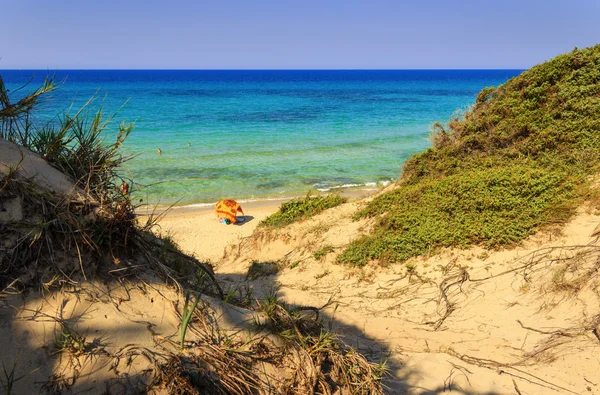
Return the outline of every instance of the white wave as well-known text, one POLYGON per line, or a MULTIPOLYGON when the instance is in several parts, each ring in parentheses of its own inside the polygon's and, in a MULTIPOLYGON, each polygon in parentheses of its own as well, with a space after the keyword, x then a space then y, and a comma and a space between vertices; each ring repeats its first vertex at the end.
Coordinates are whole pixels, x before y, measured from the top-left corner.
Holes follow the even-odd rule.
MULTIPOLYGON (((240 203, 250 203, 268 201, 278 201, 289 200, 289 197, 277 197, 273 198, 257 198, 237 199, 233 199, 240 203)), ((181 206, 176 206, 179 208, 199 208, 215 206, 217 202, 212 202, 210 203, 197 203, 189 204, 181 206)))

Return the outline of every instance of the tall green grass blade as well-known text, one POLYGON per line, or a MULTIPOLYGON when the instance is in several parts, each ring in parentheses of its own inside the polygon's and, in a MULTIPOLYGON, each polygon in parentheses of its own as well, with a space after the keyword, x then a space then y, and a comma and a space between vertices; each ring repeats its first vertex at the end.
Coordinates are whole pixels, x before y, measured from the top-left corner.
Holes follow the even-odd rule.
POLYGON ((180 343, 181 349, 184 349, 185 336, 190 322, 193 316, 193 314, 200 300, 200 296, 198 295, 192 307, 189 309, 190 295, 189 290, 186 294, 186 296, 182 313, 182 320, 180 328, 180 343))

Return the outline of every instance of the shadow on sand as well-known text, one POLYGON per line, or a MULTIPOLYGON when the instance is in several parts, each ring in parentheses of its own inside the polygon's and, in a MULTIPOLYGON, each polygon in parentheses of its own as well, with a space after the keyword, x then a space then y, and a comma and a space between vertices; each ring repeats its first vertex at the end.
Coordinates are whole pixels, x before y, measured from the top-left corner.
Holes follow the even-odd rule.
MULTIPOLYGON (((3 299, 0 316, 3 332, 9 334, 1 339, 2 363, 8 368, 15 367, 15 377, 25 376, 14 384, 13 393, 55 393, 118 394, 141 393, 153 379, 150 370, 149 357, 163 363, 167 357, 152 349, 151 344, 159 339, 177 339, 178 322, 166 323, 164 309, 182 305, 173 299, 181 300, 181 295, 176 293, 149 293, 148 284, 129 281, 124 285, 121 279, 105 286, 124 296, 112 295, 110 300, 89 292, 59 292, 66 299, 50 294, 13 295, 3 299), (85 353, 86 366, 78 366, 76 361, 68 353, 55 351, 65 327, 84 338, 83 348, 69 351, 85 353), (152 299, 155 312, 141 310, 144 299, 152 299), (33 325, 44 325, 45 338, 36 337, 40 330, 33 331, 33 325), (116 336, 130 340, 127 345, 115 347, 116 336), (37 308, 28 310, 29 306, 42 302, 49 304, 46 309, 37 308), (86 322, 85 317, 95 317, 95 327, 86 322), (68 376, 73 369, 78 372, 76 377, 68 376)), ((386 345, 366 336, 360 328, 342 322, 335 318, 335 308, 331 306, 319 310, 319 317, 327 328, 346 344, 360 352, 369 362, 376 363, 386 360, 393 375, 384 379, 387 394, 445 394, 449 392, 467 395, 500 395, 495 392, 468 392, 451 383, 438 388, 422 388, 409 385, 424 373, 414 369, 405 369, 398 361, 388 360, 391 352, 386 345)), ((217 273, 217 280, 226 288, 250 289, 253 298, 260 299, 271 293, 281 296, 277 275, 269 275, 250 281, 243 274, 217 273)), ((234 305, 221 310, 222 317, 217 317, 228 325, 240 327, 251 322, 240 322, 242 315, 234 305)), ((285 303, 291 307, 306 307, 301 304, 285 303)), ((0 389, 5 387, 6 378, 1 378, 0 389)))
POLYGON ((254 220, 254 217, 249 215, 245 215, 241 216, 237 216, 237 221, 234 225, 238 226, 242 226, 251 221, 254 220))
MULTIPOLYGON (((390 359, 391 351, 386 344, 367 336, 361 328, 343 322, 335 317, 335 299, 327 306, 308 306, 298 303, 284 301, 290 309, 306 307, 315 307, 319 309, 319 317, 322 321, 324 329, 333 332, 345 345, 358 351, 370 362, 376 364, 386 360, 390 375, 383 380, 385 393, 394 395, 407 394, 417 394, 428 395, 453 393, 459 395, 500 395, 501 392, 488 391, 484 392, 476 392, 464 390, 450 378, 446 385, 427 388, 411 385, 410 382, 418 382, 423 373, 420 369, 404 367, 399 360, 390 359)), ((250 290, 252 297, 260 300, 273 293, 283 300, 277 275, 267 275, 254 280, 249 280, 247 276, 236 273, 217 273, 216 277, 224 288, 250 290)), ((233 325, 239 325, 239 315, 228 316, 222 317, 229 323, 233 325)))

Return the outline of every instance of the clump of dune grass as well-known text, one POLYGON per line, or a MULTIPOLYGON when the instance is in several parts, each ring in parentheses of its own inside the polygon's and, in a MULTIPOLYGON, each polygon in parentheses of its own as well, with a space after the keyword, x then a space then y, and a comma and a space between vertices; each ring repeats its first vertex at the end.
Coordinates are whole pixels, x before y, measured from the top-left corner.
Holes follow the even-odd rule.
POLYGON ((381 379, 389 372, 385 362, 371 363, 362 355, 346 345, 332 332, 323 326, 320 316, 320 309, 308 306, 291 306, 280 300, 273 290, 261 299, 255 299, 252 307, 258 314, 252 331, 244 336, 239 333, 229 333, 222 330, 206 304, 199 307, 190 323, 190 328, 198 340, 186 348, 189 352, 184 355, 171 355, 166 362, 160 364, 156 385, 164 387, 170 394, 199 393, 224 394, 264 394, 268 393, 283 394, 384 394, 381 379), (273 336, 281 340, 274 342, 273 336))
POLYGON ((261 225, 266 227, 279 228, 290 224, 296 222, 304 220, 320 213, 327 209, 332 208, 347 202, 347 198, 336 195, 326 195, 312 196, 310 191, 304 198, 298 198, 281 204, 279 210, 262 221, 261 225))
POLYGON ((222 376, 217 372, 213 371, 208 363, 197 357, 172 354, 166 363, 160 365, 157 380, 159 384, 163 385, 169 395, 206 394, 225 395, 230 394, 255 393, 258 392, 251 387, 228 382, 228 376, 222 376))
POLYGON ((42 96, 55 88, 52 79, 47 79, 42 87, 13 104, 0 78, 0 137, 33 151, 74 180, 74 189, 81 192, 76 198, 52 194, 36 187, 33 181, 17 176, 17 168, 7 173, 0 184, 0 196, 21 199, 25 220, 3 224, 6 233, 16 237, 15 243, 0 256, 3 275, 17 266, 26 266, 32 263, 43 268, 49 261, 56 262, 58 253, 76 256, 83 276, 87 275, 83 264, 94 254, 94 261, 116 259, 119 254, 128 248, 128 240, 135 226, 134 208, 129 199, 115 186, 122 181, 117 170, 129 159, 120 153, 119 148, 132 129, 132 125, 122 124, 117 129, 115 142, 105 142, 106 129, 110 121, 103 121, 101 109, 92 114, 85 106, 73 115, 66 114, 58 122, 39 126, 31 121, 32 113, 42 96))
POLYGON ((278 299, 277 294, 273 291, 266 295, 264 299, 258 302, 258 307, 265 317, 261 323, 256 323, 257 327, 265 328, 283 339, 287 347, 295 350, 296 357, 289 362, 292 369, 292 374, 285 383, 286 388, 297 394, 335 393, 368 394, 384 394, 380 380, 387 374, 387 366, 384 362, 376 364, 368 362, 365 357, 346 345, 332 332, 323 326, 319 313, 321 309, 308 306, 291 306, 278 299))
POLYGON ((19 176, 19 164, 0 175, 0 201, 16 200, 22 208, 22 219, 0 223, 0 227, 5 243, 0 246, 0 285, 4 286, 19 277, 22 282, 37 284, 45 278, 62 277, 73 281, 75 276, 85 279, 97 272, 99 267, 107 268, 103 272, 112 275, 131 275, 145 268, 152 268, 176 282, 198 287, 200 283, 209 284, 212 291, 222 297, 222 292, 215 279, 210 266, 182 253, 179 249, 162 240, 151 232, 160 216, 150 215, 145 223, 139 223, 129 194, 118 187, 124 181, 134 185, 132 180, 122 176, 123 165, 132 158, 122 154, 121 147, 134 126, 123 122, 115 126, 114 117, 106 117, 102 107, 92 110, 93 98, 75 113, 68 112, 50 123, 39 125, 32 121, 36 107, 45 94, 56 88, 53 79, 47 79, 42 86, 13 103, 0 76, 0 137, 25 148, 40 156, 73 180, 74 193, 71 197, 49 192, 37 186, 34 180, 19 176))
POLYGON ((334 247, 330 245, 326 245, 321 248, 313 253, 313 258, 317 261, 319 261, 326 257, 329 253, 331 253, 335 251, 334 247))
POLYGON ((338 257, 338 261, 361 267, 373 260, 382 263, 403 261, 411 257, 435 252, 442 247, 465 247, 476 245, 496 248, 517 243, 541 228, 566 222, 590 192, 590 176, 599 173, 600 161, 600 46, 573 51, 536 66, 496 88, 488 87, 480 92, 473 107, 461 115, 455 117, 446 125, 435 123, 432 137, 433 147, 411 157, 406 163, 397 189, 375 198, 355 218, 377 218, 372 233, 356 240, 338 257))

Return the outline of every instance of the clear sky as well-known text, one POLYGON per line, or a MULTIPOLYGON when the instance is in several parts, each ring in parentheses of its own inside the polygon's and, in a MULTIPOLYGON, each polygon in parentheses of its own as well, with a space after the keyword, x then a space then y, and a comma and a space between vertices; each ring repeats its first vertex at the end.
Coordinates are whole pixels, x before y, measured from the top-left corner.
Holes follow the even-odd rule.
POLYGON ((163 69, 341 69, 488 68, 527 68, 577 47, 581 48, 600 43, 600 0, 293 0, 159 0, 0 0, 0 69, 74 69, 132 68, 163 69))

